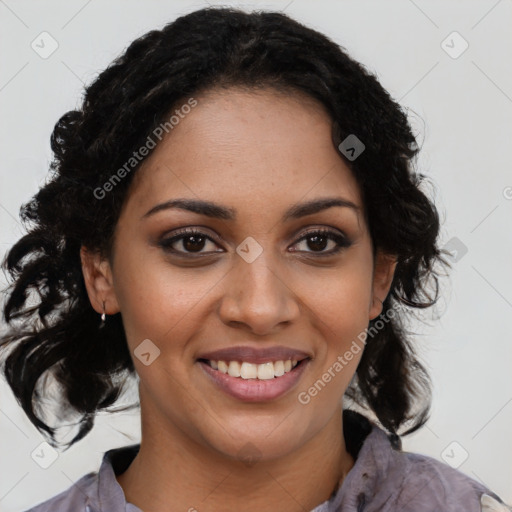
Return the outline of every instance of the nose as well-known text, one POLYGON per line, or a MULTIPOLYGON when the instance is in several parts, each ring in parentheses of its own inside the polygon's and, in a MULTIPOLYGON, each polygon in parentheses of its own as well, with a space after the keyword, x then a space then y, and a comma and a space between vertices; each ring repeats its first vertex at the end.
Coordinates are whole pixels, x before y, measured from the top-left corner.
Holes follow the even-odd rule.
POLYGON ((225 286, 226 291, 222 298, 219 309, 219 315, 222 321, 228 326, 243 328, 257 335, 273 334, 279 329, 294 322, 300 316, 300 308, 299 301, 292 288, 289 277, 281 266, 267 256, 265 250, 257 259, 249 263, 236 255, 234 266, 226 277, 225 286))

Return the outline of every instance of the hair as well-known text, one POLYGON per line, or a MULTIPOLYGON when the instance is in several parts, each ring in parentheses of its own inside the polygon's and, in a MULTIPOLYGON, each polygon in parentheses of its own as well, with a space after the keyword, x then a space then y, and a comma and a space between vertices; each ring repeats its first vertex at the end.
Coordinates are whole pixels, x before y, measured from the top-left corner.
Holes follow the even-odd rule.
POLYGON ((68 446, 85 436, 93 426, 95 414, 112 406, 119 398, 128 377, 135 374, 120 313, 109 316, 103 329, 86 293, 79 252, 82 246, 111 258, 115 226, 139 163, 100 200, 93 192, 112 178, 113 170, 121 168, 182 100, 205 92, 234 87, 302 93, 319 101, 333 120, 333 144, 337 146, 351 133, 366 145, 363 153, 354 160, 341 155, 359 183, 374 252, 378 249, 396 256, 397 264, 390 292, 383 303, 382 314, 368 324, 374 334, 367 337, 365 350, 345 396, 374 416, 387 431, 395 435, 406 424, 408 433, 423 425, 428 417, 431 396, 429 375, 418 361, 403 320, 406 311, 431 306, 438 298, 438 275, 436 263, 445 261, 437 245, 439 218, 434 204, 419 188, 425 177, 413 170, 412 162, 419 150, 405 113, 378 82, 377 78, 327 37, 278 12, 245 12, 230 8, 205 8, 176 19, 161 30, 153 30, 138 38, 86 88, 81 106, 64 114, 55 125, 51 138, 53 157, 47 182, 19 211, 28 231, 8 252, 3 263, 11 281, 2 313, 11 330, 1 338, 1 351, 6 352, 2 369, 17 400, 34 425, 55 444, 55 429, 42 419, 42 402, 49 390, 48 376, 57 383, 58 403, 79 416, 78 432, 68 446))

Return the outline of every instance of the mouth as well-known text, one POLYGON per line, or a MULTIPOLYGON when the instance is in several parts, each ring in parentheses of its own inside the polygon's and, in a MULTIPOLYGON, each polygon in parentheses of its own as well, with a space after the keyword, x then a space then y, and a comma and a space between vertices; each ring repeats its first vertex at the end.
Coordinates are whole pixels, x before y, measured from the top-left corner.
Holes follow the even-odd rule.
POLYGON ((282 359, 257 363, 234 360, 229 361, 201 358, 197 360, 204 373, 215 386, 229 395, 239 400, 253 402, 272 400, 282 396, 295 387, 310 362, 311 357, 305 357, 301 359, 282 359))
POLYGON ((258 364, 253 363, 246 361, 231 361, 203 359, 199 359, 199 361, 209 365, 212 369, 228 375, 232 377, 239 378, 247 380, 251 379, 268 380, 281 377, 295 368, 298 364, 303 362, 306 358, 301 360, 293 359, 270 361, 258 364))

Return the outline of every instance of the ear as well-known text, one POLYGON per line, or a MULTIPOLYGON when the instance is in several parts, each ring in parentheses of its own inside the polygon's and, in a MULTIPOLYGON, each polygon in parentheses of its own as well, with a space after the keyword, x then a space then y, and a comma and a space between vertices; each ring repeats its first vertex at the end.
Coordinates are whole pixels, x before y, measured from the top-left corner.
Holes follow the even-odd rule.
POLYGON ((120 311, 119 305, 114 290, 112 272, 110 264, 107 259, 102 259, 99 253, 90 251, 84 246, 82 246, 80 252, 82 268, 86 289, 92 306, 97 313, 103 313, 103 303, 105 303, 105 314, 114 314, 120 311))
POLYGON ((382 311, 382 305, 389 292, 392 283, 397 262, 396 256, 377 251, 375 259, 374 266, 372 289, 372 295, 369 312, 369 319, 371 320, 377 317, 382 311))

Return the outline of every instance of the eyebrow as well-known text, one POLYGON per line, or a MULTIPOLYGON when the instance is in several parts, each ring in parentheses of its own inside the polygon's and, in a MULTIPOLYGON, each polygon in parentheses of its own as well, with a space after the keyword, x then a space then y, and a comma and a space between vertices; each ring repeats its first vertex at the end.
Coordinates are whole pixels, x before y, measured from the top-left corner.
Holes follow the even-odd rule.
MULTIPOLYGON (((225 220, 236 220, 236 210, 209 201, 193 199, 180 198, 167 201, 159 204, 153 207, 141 217, 141 220, 150 217, 158 212, 170 209, 178 209, 188 211, 213 218, 225 220)), ((300 204, 294 205, 287 210, 282 217, 282 221, 284 221, 301 218, 334 207, 343 207, 353 209, 358 214, 360 209, 357 205, 346 199, 338 197, 328 197, 308 201, 300 204)))

